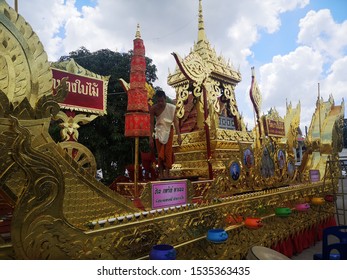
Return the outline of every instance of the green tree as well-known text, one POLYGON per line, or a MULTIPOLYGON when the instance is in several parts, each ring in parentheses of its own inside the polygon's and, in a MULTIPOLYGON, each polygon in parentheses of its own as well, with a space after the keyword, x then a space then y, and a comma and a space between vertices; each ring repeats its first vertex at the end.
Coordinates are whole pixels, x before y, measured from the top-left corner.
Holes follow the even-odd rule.
MULTIPOLYGON (((80 49, 70 52, 69 56, 61 57, 59 61, 64 61, 72 58, 81 66, 95 73, 105 76, 110 75, 108 86, 107 107, 107 115, 99 117, 92 122, 79 128, 79 142, 89 148, 96 158, 98 168, 103 169, 104 183, 108 185, 119 175, 123 175, 126 165, 133 163, 134 159, 134 138, 124 137, 125 115, 127 108, 127 95, 119 82, 120 77, 129 83, 130 75, 130 64, 133 52, 124 53, 114 52, 107 49, 91 52, 82 46, 80 49)), ((153 84, 157 79, 156 73, 157 69, 150 58, 146 57, 146 79, 148 83, 153 84)), ((148 139, 140 138, 140 149, 145 149, 148 145, 148 139)))

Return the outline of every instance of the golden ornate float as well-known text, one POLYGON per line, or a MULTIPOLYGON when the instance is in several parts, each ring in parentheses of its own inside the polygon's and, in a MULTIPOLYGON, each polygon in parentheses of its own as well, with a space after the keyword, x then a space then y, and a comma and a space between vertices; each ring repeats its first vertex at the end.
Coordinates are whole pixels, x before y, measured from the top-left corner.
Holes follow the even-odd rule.
POLYGON ((186 181, 187 195, 186 203, 153 209, 152 190, 154 182, 140 185, 142 208, 135 207, 133 201, 133 183, 118 184, 115 193, 99 182, 62 147, 54 142, 48 133, 48 128, 51 118, 57 116, 66 91, 66 83, 62 82, 56 95, 52 95, 52 73, 42 44, 27 22, 2 0, 0 6, 0 197, 1 209, 7 209, 6 217, 1 217, 0 230, 5 220, 10 221, 8 233, 2 231, 0 237, 0 259, 147 259, 152 247, 157 244, 170 244, 175 247, 178 259, 243 259, 251 246, 260 245, 277 248, 291 238, 295 238, 304 232, 315 230, 329 222, 334 213, 334 203, 328 202, 317 205, 313 203, 303 211, 295 210, 298 203, 309 202, 311 198, 335 194, 339 177, 337 155, 342 146, 340 139, 345 104, 335 105, 332 97, 326 102, 318 99, 306 142, 307 149, 300 168, 295 168, 294 157, 300 113, 300 104, 294 110, 291 104, 287 105, 287 115, 282 119, 274 109, 265 116, 258 116, 258 126, 252 131, 247 131, 236 104, 234 89, 242 76, 211 48, 204 31, 201 2, 199 6, 199 31, 198 40, 191 53, 184 59, 175 54, 178 66, 174 74, 169 75, 168 82, 177 91, 177 105, 182 128, 186 129, 183 135, 183 145, 175 147, 176 163, 172 173, 178 176, 199 177, 197 181, 186 181), (213 243, 206 239, 207 232, 214 228, 223 228, 230 237, 222 243, 213 243), (247 217, 258 217, 262 225, 253 229, 244 225, 247 217), (274 210, 279 207, 289 207, 294 211, 287 217, 277 217, 274 210))

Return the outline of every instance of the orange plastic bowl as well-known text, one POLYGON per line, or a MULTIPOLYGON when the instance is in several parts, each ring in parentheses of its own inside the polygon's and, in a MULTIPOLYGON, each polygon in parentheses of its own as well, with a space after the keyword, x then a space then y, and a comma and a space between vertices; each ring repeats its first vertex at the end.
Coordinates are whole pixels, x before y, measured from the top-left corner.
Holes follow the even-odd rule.
POLYGON ((244 223, 247 228, 253 229, 257 229, 263 226, 263 224, 261 218, 251 217, 247 217, 249 218, 246 218, 244 223))
POLYGON ((322 197, 314 197, 311 199, 311 203, 315 205, 323 205, 325 203, 325 199, 322 197))
POLYGON ((232 215, 227 215, 226 219, 226 223, 230 225, 234 225, 239 224, 243 222, 243 217, 239 215, 234 216, 232 215))

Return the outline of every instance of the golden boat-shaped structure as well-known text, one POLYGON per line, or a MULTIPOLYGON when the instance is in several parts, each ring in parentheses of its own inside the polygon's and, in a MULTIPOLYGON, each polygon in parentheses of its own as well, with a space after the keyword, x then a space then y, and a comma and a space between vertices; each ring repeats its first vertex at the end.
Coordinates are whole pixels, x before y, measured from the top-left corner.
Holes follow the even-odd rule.
POLYGON ((344 104, 336 105, 331 97, 326 103, 318 99, 306 143, 307 149, 300 168, 294 168, 296 142, 300 112, 300 104, 295 108, 288 104, 286 117, 282 120, 274 110, 259 119, 259 128, 251 132, 246 130, 236 105, 234 88, 241 79, 241 75, 215 53, 209 44, 204 33, 201 2, 199 8, 199 38, 188 60, 175 55, 177 62, 182 64, 167 80, 177 91, 177 105, 182 128, 187 129, 183 136, 183 144, 175 147, 176 162, 172 172, 180 177, 200 177, 195 181, 187 181, 187 203, 168 207, 153 209, 151 202, 151 183, 141 184, 141 194, 139 198, 144 208, 135 207, 132 199, 134 187, 131 183, 118 184, 114 192, 99 182, 60 145, 54 142, 48 132, 51 117, 58 114, 61 101, 66 93, 66 87, 62 82, 57 95, 52 96, 52 76, 47 56, 39 39, 26 21, 2 0, 0 4, 0 67, 0 187, 1 207, 9 209, 9 215, 1 220, 0 229, 6 218, 10 221, 10 235, 0 234, 0 259, 147 259, 152 247, 157 244, 170 244, 175 247, 178 259, 244 259, 250 246, 259 245, 274 247, 291 237, 328 222, 334 215, 334 203, 312 204, 308 212, 293 211, 292 215, 285 218, 276 216, 275 209, 284 206, 294 209, 296 204, 315 198, 335 194, 339 179, 338 152, 342 148, 341 129, 344 112, 344 104), (223 228, 230 237, 222 243, 212 243, 206 239, 208 229, 223 228), (245 226, 245 218, 255 216, 262 219, 264 225, 255 230, 245 226), (265 125, 273 121, 286 124, 280 136, 270 133, 271 129, 265 125), (201 63, 205 64, 202 71, 194 73, 182 73, 201 63), (234 178, 230 168, 234 162, 240 170, 234 178), (223 120, 232 123, 232 130, 220 127, 223 120), (247 157, 251 151, 251 160, 247 157))

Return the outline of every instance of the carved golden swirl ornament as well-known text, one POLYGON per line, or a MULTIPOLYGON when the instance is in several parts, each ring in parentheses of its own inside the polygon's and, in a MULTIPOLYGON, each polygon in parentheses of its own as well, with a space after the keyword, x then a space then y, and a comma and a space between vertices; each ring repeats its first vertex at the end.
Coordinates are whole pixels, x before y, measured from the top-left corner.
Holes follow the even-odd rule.
POLYGON ((178 118, 182 118, 183 117, 185 112, 184 107, 184 102, 188 99, 189 91, 188 93, 189 83, 185 83, 187 84, 180 85, 177 89, 177 99, 176 103, 177 111, 177 116, 178 118))
POLYGON ((177 63, 181 70, 190 80, 195 82, 200 85, 201 85, 211 72, 209 68, 202 59, 201 56, 196 53, 192 52, 184 59, 183 59, 177 54, 176 53, 172 53, 177 63))
MULTIPOLYGON (((193 52, 183 59, 176 53, 172 53, 179 67, 184 74, 194 86, 194 93, 193 91, 195 97, 200 97, 202 94, 202 87, 204 84, 211 71, 207 65, 203 60, 199 54, 193 52)), ((177 104, 178 112, 177 117, 182 118, 184 114, 183 102, 187 100, 189 92, 188 93, 189 83, 182 88, 180 86, 177 91, 178 95, 177 104)))
POLYGON ((28 103, 31 108, 35 109, 39 100, 45 96, 51 96, 52 92, 52 75, 45 51, 38 37, 33 31, 28 23, 3 1, 0 4, 1 13, 0 14, 1 21, 0 36, 0 89, 6 94, 9 101, 13 106, 16 113, 24 118, 29 119, 32 113, 29 108, 19 104, 23 103, 28 103))

